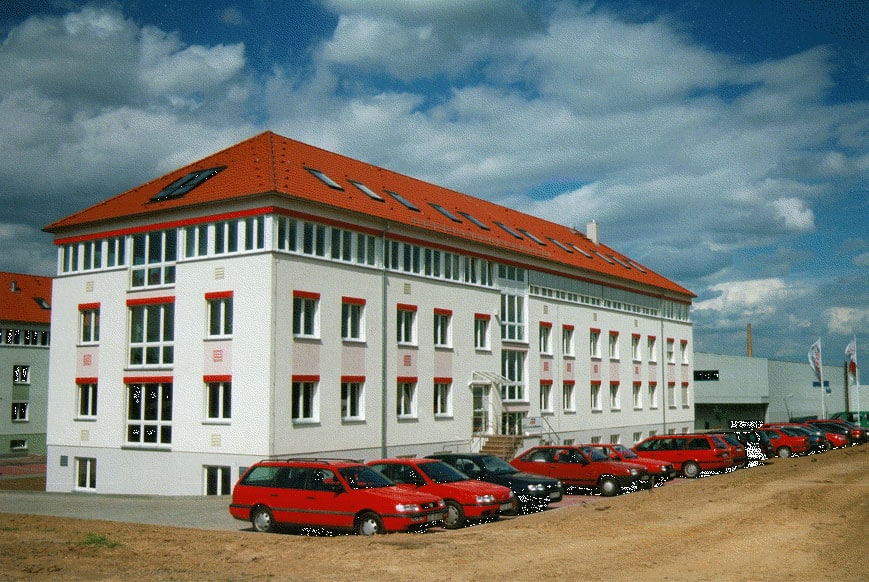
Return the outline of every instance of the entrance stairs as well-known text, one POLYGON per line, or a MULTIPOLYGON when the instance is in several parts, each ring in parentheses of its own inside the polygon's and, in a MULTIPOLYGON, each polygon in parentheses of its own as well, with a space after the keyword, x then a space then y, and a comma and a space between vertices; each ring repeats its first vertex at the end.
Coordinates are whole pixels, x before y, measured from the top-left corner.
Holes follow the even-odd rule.
POLYGON ((480 452, 493 455, 508 461, 512 460, 517 452, 518 448, 523 441, 523 437, 511 435, 491 435, 486 438, 480 452))

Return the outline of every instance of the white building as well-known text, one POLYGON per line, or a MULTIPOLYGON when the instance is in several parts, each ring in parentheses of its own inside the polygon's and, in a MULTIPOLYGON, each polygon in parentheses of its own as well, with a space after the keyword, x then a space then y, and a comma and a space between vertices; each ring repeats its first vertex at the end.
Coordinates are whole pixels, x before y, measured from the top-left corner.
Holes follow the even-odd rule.
POLYGON ((46 451, 46 416, 49 366, 50 321, 52 293, 52 278, 18 273, 0 272, 0 412, 0 456, 44 455, 46 451))
POLYGON ((584 233, 267 132, 47 226, 59 249, 52 321, 47 480, 48 491, 84 490, 109 493, 226 494, 241 470, 259 458, 280 455, 318 455, 369 458, 479 448, 488 434, 517 434, 559 442, 601 440, 631 443, 655 432, 684 432, 693 427, 691 292, 599 242, 596 223, 584 233), (89 322, 100 320, 98 337, 89 322))

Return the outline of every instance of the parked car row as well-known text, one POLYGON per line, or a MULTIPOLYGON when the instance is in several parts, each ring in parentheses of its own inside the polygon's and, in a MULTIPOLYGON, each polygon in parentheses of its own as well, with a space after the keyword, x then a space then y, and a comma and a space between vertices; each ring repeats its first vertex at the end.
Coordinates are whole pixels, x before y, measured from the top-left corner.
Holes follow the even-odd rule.
POLYGON ((751 430, 736 430, 711 433, 658 435, 646 438, 631 449, 617 444, 539 445, 522 452, 509 462, 493 455, 481 453, 437 453, 424 458, 392 458, 363 462, 345 459, 299 458, 261 460, 248 468, 234 487, 229 512, 236 519, 250 521, 255 531, 269 532, 285 526, 351 531, 363 536, 396 531, 422 530, 436 525, 455 530, 470 522, 493 521, 504 515, 516 515, 540 510, 562 500, 565 491, 576 488, 610 496, 660 485, 679 474, 690 479, 709 471, 725 471, 747 466, 752 460, 806 454, 866 441, 866 431, 840 420, 799 423, 774 423, 751 430))

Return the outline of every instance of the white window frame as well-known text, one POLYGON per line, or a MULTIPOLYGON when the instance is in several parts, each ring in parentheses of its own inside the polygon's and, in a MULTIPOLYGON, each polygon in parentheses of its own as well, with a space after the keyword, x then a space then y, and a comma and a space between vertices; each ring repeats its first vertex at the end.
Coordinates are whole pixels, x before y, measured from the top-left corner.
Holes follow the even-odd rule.
POLYGON ((526 352, 518 350, 502 350, 502 375, 506 378, 510 380, 510 384, 501 384, 502 400, 514 402, 527 402, 524 379, 525 375, 526 352))
POLYGON ((205 465, 203 468, 203 494, 207 496, 222 496, 231 495, 232 491, 232 466, 227 466, 205 465), (210 489, 213 483, 214 489, 210 489))
POLYGON ((132 263, 130 284, 132 288, 146 288, 167 286, 175 284, 175 269, 179 250, 177 229, 170 229, 162 231, 155 231, 133 235, 131 258, 132 263), (140 247, 142 252, 136 253, 140 247))
POLYGON ((341 417, 342 421, 361 421, 365 419, 365 389, 364 382, 358 381, 341 381, 341 417), (354 407, 356 408, 356 414, 351 414, 354 407))
POLYGON ((437 348, 452 348, 452 312, 445 310, 435 310, 433 314, 433 334, 434 346, 437 348))
POLYGON ((307 424, 319 422, 319 382, 312 380, 293 380, 291 390, 291 419, 294 424, 307 424))
POLYGON ((416 309, 409 306, 397 306, 396 323, 397 343, 401 345, 416 346, 416 335, 417 316, 416 309))
POLYGON ((635 362, 640 362, 642 358, 641 350, 640 345, 641 336, 637 335, 632 335, 631 342, 632 360, 635 362))
POLYGON ((210 423, 226 423, 232 420, 232 380, 225 380, 223 381, 208 381, 204 383, 205 393, 205 419, 210 423))
POLYGON ((95 345, 99 343, 100 313, 100 307, 85 307, 80 309, 80 341, 82 345, 95 345))
POLYGON ((615 411, 621 410, 621 398, 620 383, 616 382, 611 382, 609 386, 610 406, 610 410, 615 411))
POLYGON ((341 335, 343 341, 364 342, 366 337, 365 334, 365 301, 356 299, 344 298, 342 301, 342 314, 341 335))
POLYGON ((620 359, 619 340, 619 333, 614 331, 610 331, 608 335, 608 355, 610 360, 614 360, 616 361, 620 359))
POLYGON ((562 326, 562 351, 564 356, 572 357, 575 355, 574 336, 574 326, 562 326))
POLYGON ((126 384, 127 403, 125 416, 126 430, 124 446, 140 448, 169 448, 172 443, 173 413, 174 395, 172 382, 149 382, 126 384), (136 428, 140 431, 138 440, 132 440, 130 430, 136 428), (147 405, 147 401, 152 400, 152 393, 156 394, 157 404, 152 407, 147 405), (133 414, 136 400, 138 401, 137 414, 133 414), (147 438, 151 430, 155 435, 153 439, 147 438), (134 395, 137 388, 140 392, 138 396, 134 395), (168 408, 166 405, 168 399, 168 408))
POLYGON ((438 418, 453 417, 452 396, 452 384, 449 382, 434 382, 433 387, 433 406, 434 416, 438 418))
POLYGON ((636 382, 632 385, 633 405, 634 410, 642 410, 643 406, 642 389, 642 385, 640 382, 636 382))
POLYGON ((686 365, 689 364, 688 357, 687 341, 680 341, 680 360, 682 365, 686 365))
POLYGON ((657 338, 654 336, 648 336, 647 339, 648 361, 651 363, 657 363, 657 349, 656 351, 657 338))
POLYGON ((542 355, 552 355, 552 326, 542 321, 539 325, 539 350, 542 355))
POLYGON ((294 337, 301 338, 318 339, 320 335, 319 314, 319 306, 320 302, 318 294, 306 294, 293 295, 293 333, 294 337))
POLYGON ((666 387, 667 392, 668 408, 673 409, 677 408, 676 397, 675 382, 668 382, 666 387))
POLYGON ((689 384, 684 382, 681 386, 681 402, 682 408, 690 408, 689 391, 689 384))
POLYGON ((592 411, 602 411, 601 384, 599 383, 591 383, 590 388, 590 405, 592 411))
POLYGON ((30 385, 30 366, 22 364, 14 364, 12 372, 12 383, 15 385, 30 385))
POLYGON ((675 356, 674 339, 668 338, 666 341, 666 360, 668 364, 675 364, 675 356))
POLYGON ((485 351, 491 351, 490 328, 490 318, 487 317, 475 316, 474 321, 474 346, 476 350, 485 351))
POLYGON ((79 491, 96 491, 97 468, 96 464, 97 460, 94 458, 75 457, 76 485, 75 489, 79 491))
POLYGON ((589 354, 591 358, 597 359, 601 359, 601 344, 600 346, 601 338, 600 339, 601 334, 600 330, 592 329, 589 333, 589 354))
POLYGON ((207 298, 208 324, 207 337, 212 338, 230 338, 233 334, 234 307, 233 300, 233 296, 207 298))
POLYGON ((649 383, 648 387, 649 399, 649 407, 652 411, 659 408, 659 396, 658 385, 655 383, 649 383))
POLYGON ((13 401, 11 403, 10 410, 11 422, 16 423, 22 423, 29 422, 29 401, 13 401))
POLYGON ((562 408, 565 413, 576 413, 575 388, 575 383, 571 382, 564 382, 562 385, 562 408))
POLYGON ((418 417, 417 408, 417 382, 397 382, 396 414, 398 419, 414 419, 418 417))
POLYGON ((521 342, 526 341, 525 324, 525 310, 524 306, 525 298, 522 294, 502 293, 501 298, 501 340, 521 342))
POLYGON ((98 405, 98 383, 81 383, 77 385, 77 418, 82 419, 94 419, 97 417, 98 405))
POLYGON ((552 395, 552 383, 547 383, 541 382, 539 386, 540 394, 540 410, 541 414, 554 414, 554 405, 552 395))
POLYGON ((174 327, 175 316, 174 303, 169 302, 129 306, 130 328, 129 336, 128 361, 129 368, 150 368, 171 366, 174 362, 174 327), (153 338, 148 335, 155 328, 159 337, 153 338), (150 355, 156 350, 157 358, 149 360, 150 355), (141 359, 134 358, 134 353, 140 353, 141 359), (157 322, 153 323, 155 317, 157 322))

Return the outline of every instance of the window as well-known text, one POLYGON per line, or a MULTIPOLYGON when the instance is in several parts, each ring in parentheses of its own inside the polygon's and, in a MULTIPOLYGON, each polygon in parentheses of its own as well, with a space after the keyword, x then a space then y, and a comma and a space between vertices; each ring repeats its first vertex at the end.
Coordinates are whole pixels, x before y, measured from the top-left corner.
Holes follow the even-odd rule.
POLYGON ((148 287, 175 284, 175 263, 177 259, 177 233, 175 229, 169 230, 138 234, 133 236, 133 266, 131 283, 132 287, 148 287))
POLYGON ((208 496, 230 495, 232 491, 231 467, 227 466, 205 466, 205 494, 208 496))
POLYGON ((13 384, 30 384, 29 365, 13 365, 12 380, 13 384))
POLYGON ((152 202, 181 197, 191 190, 217 174, 226 168, 226 165, 212 168, 194 171, 181 177, 164 187, 161 191, 151 198, 152 202))
POLYGON ((633 408, 637 410, 642 409, 642 390, 641 383, 635 382, 633 385, 632 392, 633 408))
POLYGON ((211 421, 223 421, 231 419, 232 389, 232 381, 211 381, 206 383, 206 418, 211 421))
POLYGON ((261 216, 245 218, 243 222, 244 228, 244 250, 250 250, 263 249, 265 245, 265 218, 261 216))
POLYGON ((610 437, 610 444, 620 444, 620 434, 611 434, 610 437))
POLYGON ((667 386, 667 399, 669 408, 676 408, 675 393, 675 382, 669 382, 667 386))
POLYGON ((540 387, 540 400, 539 404, 541 413, 546 413, 550 414, 554 412, 554 406, 552 396, 552 383, 541 382, 540 387))
POLYGON ((433 394, 433 409, 435 417, 443 417, 452 416, 451 381, 451 379, 435 379, 433 394))
POLYGON ((96 418, 97 414, 98 387, 96 382, 78 383, 78 404, 77 409, 79 418, 96 418))
POLYGON ((398 418, 414 418, 417 416, 416 407, 416 383, 409 381, 399 381, 397 387, 397 414, 398 418))
POLYGON ((129 364, 132 367, 147 367, 171 365, 174 361, 174 303, 150 304, 134 304, 130 308, 130 321, 129 364))
POLYGON ((690 408, 689 393, 689 387, 688 383, 683 383, 681 386, 681 403, 683 408, 690 408))
POLYGON ((49 346, 49 332, 46 330, 28 329, 12 328, 0 328, 0 343, 8 345, 39 346, 49 346))
POLYGON ((689 363, 688 360, 687 341, 684 340, 680 342, 680 360, 681 364, 686 365, 689 363))
POLYGON ((719 370, 694 370, 693 376, 695 382, 700 381, 719 381, 720 377, 719 370))
POLYGON ((658 392, 656 383, 653 382, 649 384, 648 392, 649 390, 649 409, 658 409, 658 392))
POLYGON ((299 423, 306 422, 314 422, 318 421, 318 382, 311 380, 294 380, 292 383, 292 420, 299 423))
POLYGON ((501 336, 503 340, 518 341, 525 341, 524 313, 524 297, 520 295, 506 294, 501 294, 501 336))
POLYGON ((575 387, 574 383, 565 381, 562 387, 562 405, 563 411, 572 413, 576 411, 575 398, 575 387))
POLYGON ((10 451, 24 451, 28 449, 27 439, 11 439, 10 442, 10 451))
POLYGON ((305 169, 313 175, 330 188, 343 191, 343 187, 323 172, 319 170, 311 168, 306 167, 305 169))
POLYGON ((601 358, 600 334, 600 330, 596 329, 591 329, 589 336, 589 353, 592 358, 601 358))
POLYGON ((126 237, 119 237, 107 239, 107 267, 124 266, 126 262, 126 237))
POLYGON ((617 360, 620 358, 619 347, 619 336, 618 332, 611 331, 609 334, 608 353, 609 359, 613 360, 617 360))
POLYGON ((620 386, 618 382, 611 382, 610 385, 610 409, 615 411, 621 409, 621 405, 620 386))
POLYGON ((83 270, 96 270, 102 268, 102 241, 90 241, 82 244, 83 250, 83 270))
POLYGON ((635 362, 639 362, 641 359, 640 340, 640 336, 635 334, 636 335, 632 335, 631 342, 631 348, 632 360, 635 362))
POLYGON ((294 336, 315 338, 319 336, 318 317, 319 293, 310 293, 298 291, 294 291, 293 296, 293 332, 294 336))
POLYGON ((674 339, 669 337, 666 341, 666 360, 668 364, 675 363, 674 344, 674 339))
POLYGON ((208 337, 216 337, 231 336, 233 332, 233 296, 232 292, 220 292, 216 293, 210 293, 205 295, 208 309, 208 337))
POLYGON ((511 383, 501 386, 503 400, 525 401, 524 384, 524 374, 525 352, 512 350, 502 350, 502 375, 508 379, 511 383))
POLYGON ((305 222, 302 229, 302 250, 303 254, 326 257, 326 227, 321 225, 317 225, 305 222))
POLYGON ((218 255, 223 254, 234 253, 238 251, 238 245, 239 223, 236 219, 231 221, 219 222, 214 225, 214 253, 218 255))
POLYGON ((575 353, 574 348, 574 327, 571 325, 564 325, 562 328, 562 352, 564 356, 574 356, 575 353))
POLYGON ((364 341, 365 338, 364 333, 365 328, 364 323, 364 312, 365 300, 356 298, 346 297, 342 297, 342 312, 341 335, 342 339, 346 341, 364 341))
POLYGON ((14 422, 24 422, 28 421, 28 402, 11 402, 11 420, 14 422))
POLYGON ((80 490, 96 490, 96 459, 92 458, 82 458, 78 457, 75 459, 76 473, 77 475, 76 488, 80 490))
POLYGON ((76 242, 76 244, 65 245, 63 248, 63 253, 62 272, 70 272, 79 270, 78 257, 78 252, 79 246, 76 242))
POLYGON ((82 344, 95 344, 99 342, 100 319, 100 309, 99 304, 89 304, 85 305, 79 305, 79 309, 81 326, 81 333, 80 338, 82 344))
POLYGON ((156 383, 128 384, 127 389, 127 430, 126 445, 152 446, 170 445, 172 440, 173 384, 170 382, 156 383))
POLYGON ((657 363, 656 342, 656 336, 648 336, 647 341, 648 361, 651 363, 657 363))
POLYGON ((636 431, 638 432, 633 432, 633 444, 635 445, 641 441, 642 439, 642 431, 636 431))
POLYGON ((452 311, 441 309, 434 309, 434 323, 433 327, 434 337, 434 343, 435 347, 449 347, 452 345, 451 328, 451 323, 452 311))
POLYGON ((184 255, 186 258, 195 257, 203 257, 208 255, 208 225, 198 225, 186 227, 185 232, 185 250, 184 255))
POLYGON ((475 314, 474 319, 474 348, 480 350, 490 350, 490 339, 489 328, 490 316, 487 314, 475 314))
POLYGON ((552 346, 551 335, 552 327, 551 323, 545 322, 540 322, 539 327, 539 350, 541 354, 550 355, 552 354, 552 346))
POLYGON ((342 420, 364 420, 364 385, 362 381, 342 381, 341 386, 341 416, 342 420))
POLYGON ((397 340, 399 344, 408 345, 416 345, 416 340, 415 328, 416 322, 416 306, 406 305, 399 304, 397 308, 397 340))
POLYGON ((387 190, 383 190, 388 194, 403 205, 410 210, 417 212, 420 212, 419 208, 405 198, 399 194, 395 192, 387 190))
POLYGON ((601 391, 601 387, 599 383, 592 383, 590 387, 590 397, 591 409, 594 411, 598 411, 602 410, 601 391))
POLYGON ((348 182, 364 193, 370 198, 375 201, 384 202, 384 199, 378 194, 372 190, 366 185, 360 182, 348 179, 348 182))

